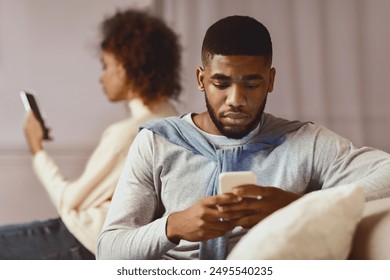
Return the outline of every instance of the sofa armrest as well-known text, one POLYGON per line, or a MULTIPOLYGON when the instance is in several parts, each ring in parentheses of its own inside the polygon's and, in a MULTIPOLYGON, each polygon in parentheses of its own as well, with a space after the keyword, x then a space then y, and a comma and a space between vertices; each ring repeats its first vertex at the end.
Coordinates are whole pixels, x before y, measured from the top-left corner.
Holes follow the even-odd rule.
POLYGON ((365 259, 378 260, 390 259, 390 197, 368 202, 366 203, 362 218, 357 227, 350 256, 350 259, 357 259, 361 260, 365 259))

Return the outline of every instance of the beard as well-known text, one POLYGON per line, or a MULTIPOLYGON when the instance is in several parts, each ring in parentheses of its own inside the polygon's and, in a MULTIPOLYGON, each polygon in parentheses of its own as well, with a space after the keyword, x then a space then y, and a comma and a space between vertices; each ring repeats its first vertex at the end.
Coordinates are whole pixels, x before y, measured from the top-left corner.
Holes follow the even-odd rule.
MULTIPOLYGON (((264 101, 260 106, 256 114, 252 120, 244 127, 237 126, 231 125, 225 125, 221 120, 226 112, 220 113, 218 116, 217 114, 210 104, 208 100, 206 92, 205 91, 205 96, 206 106, 211 119, 214 124, 221 134, 229 138, 236 139, 240 139, 249 134, 259 123, 263 114, 265 108, 268 94, 265 98, 264 101)), ((231 107, 229 112, 240 113, 247 113, 239 107, 231 107)))

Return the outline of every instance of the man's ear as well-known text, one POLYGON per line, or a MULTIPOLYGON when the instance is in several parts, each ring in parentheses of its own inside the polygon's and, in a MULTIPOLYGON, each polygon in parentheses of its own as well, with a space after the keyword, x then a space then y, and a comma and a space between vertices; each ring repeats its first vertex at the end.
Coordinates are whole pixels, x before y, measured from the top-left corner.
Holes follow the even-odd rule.
POLYGON ((198 85, 198 89, 203 92, 204 90, 205 92, 204 83, 204 71, 202 67, 197 67, 196 72, 196 76, 198 85))
POLYGON ((269 93, 273 91, 275 78, 276 74, 276 70, 273 66, 270 70, 270 77, 269 81, 268 90, 267 90, 269 93))

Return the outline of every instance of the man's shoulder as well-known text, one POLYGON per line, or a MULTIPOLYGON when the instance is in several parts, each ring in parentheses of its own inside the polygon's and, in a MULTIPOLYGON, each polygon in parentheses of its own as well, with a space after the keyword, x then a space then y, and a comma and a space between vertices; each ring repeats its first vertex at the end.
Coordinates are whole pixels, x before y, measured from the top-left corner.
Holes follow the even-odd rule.
POLYGON ((273 137, 286 135, 294 132, 296 133, 301 130, 306 128, 312 122, 305 122, 297 120, 289 120, 284 118, 278 117, 268 113, 263 113, 263 115, 260 126, 259 134, 266 136, 271 136, 273 137))
POLYGON ((335 141, 349 141, 325 126, 311 121, 298 121, 296 120, 292 121, 282 118, 276 117, 271 114, 264 113, 264 124, 265 128, 263 132, 268 132, 276 130, 284 130, 288 131, 285 133, 286 139, 291 139, 299 140, 300 143, 314 142, 321 143, 329 143, 335 141), (286 130, 286 127, 290 127, 291 129, 286 130))
POLYGON ((168 136, 169 134, 173 134, 180 133, 187 130, 191 130, 193 129, 190 123, 185 119, 188 114, 183 114, 185 115, 175 116, 166 117, 162 118, 153 120, 146 122, 140 126, 139 130, 147 129, 153 132, 154 133, 164 136, 168 136))
POLYGON ((266 126, 277 125, 281 125, 299 122, 304 123, 310 123, 310 121, 291 120, 283 117, 279 117, 274 115, 273 114, 264 112, 262 120, 264 124, 268 125, 266 126))

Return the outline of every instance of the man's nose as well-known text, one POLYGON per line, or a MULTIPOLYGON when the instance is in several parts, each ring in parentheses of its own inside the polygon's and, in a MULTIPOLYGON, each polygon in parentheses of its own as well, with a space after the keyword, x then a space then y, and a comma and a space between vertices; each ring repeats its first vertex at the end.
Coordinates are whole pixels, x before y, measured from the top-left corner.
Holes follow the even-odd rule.
POLYGON ((246 94, 245 96, 245 91, 238 85, 232 85, 228 91, 227 90, 227 95, 225 103, 226 105, 236 107, 246 105, 247 101, 246 94))

